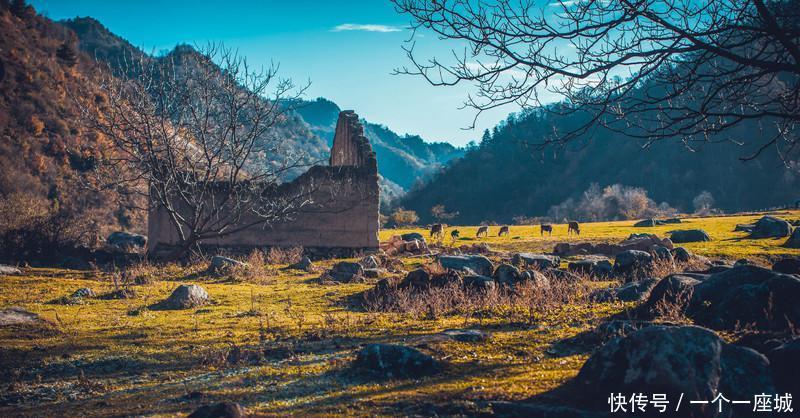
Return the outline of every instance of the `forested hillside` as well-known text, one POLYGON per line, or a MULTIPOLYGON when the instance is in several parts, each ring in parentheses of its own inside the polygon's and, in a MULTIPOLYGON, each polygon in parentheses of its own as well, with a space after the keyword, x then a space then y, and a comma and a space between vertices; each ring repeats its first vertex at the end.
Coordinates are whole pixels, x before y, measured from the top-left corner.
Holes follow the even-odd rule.
MULTIPOLYGON (((788 204, 800 196, 800 174, 797 167, 788 167, 774 150, 768 149, 757 159, 745 162, 739 159, 756 151, 716 137, 717 143, 708 143, 691 150, 678 141, 661 141, 643 149, 644 143, 602 129, 582 140, 572 142, 563 147, 550 146, 543 149, 535 145, 552 135, 554 126, 562 130, 579 125, 578 115, 559 116, 538 109, 511 117, 491 133, 486 133, 482 142, 424 185, 410 192, 398 205, 418 212, 423 221, 431 221, 430 208, 441 203, 450 211, 459 211, 456 222, 475 223, 485 221, 510 222, 517 216, 533 217, 547 216, 551 208, 570 198, 577 199, 595 182, 601 187, 617 184, 644 188, 653 200, 667 203, 681 211, 693 211, 693 199, 705 190, 711 193, 716 208, 728 211, 755 209, 788 204)), ((736 136, 761 135, 759 126, 751 123, 737 127, 736 136)))

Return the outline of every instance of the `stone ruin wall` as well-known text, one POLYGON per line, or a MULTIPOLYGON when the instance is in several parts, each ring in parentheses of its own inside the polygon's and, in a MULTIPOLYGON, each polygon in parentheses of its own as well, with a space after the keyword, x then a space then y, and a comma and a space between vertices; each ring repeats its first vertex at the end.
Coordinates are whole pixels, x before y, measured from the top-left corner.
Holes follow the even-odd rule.
MULTIPOLYGON (((378 248, 379 208, 379 195, 377 161, 371 146, 365 136, 357 115, 352 111, 344 111, 339 114, 329 166, 315 166, 294 180, 280 186, 277 193, 291 193, 299 188, 309 190, 313 187, 311 199, 314 203, 303 209, 290 220, 266 226, 256 226, 218 239, 202 241, 202 245, 235 249, 302 246, 311 250, 331 251, 344 250, 374 250, 378 248)), ((148 219, 148 235, 151 254, 172 246, 178 243, 178 234, 169 221, 169 215, 162 209, 157 208, 150 211, 148 219)))

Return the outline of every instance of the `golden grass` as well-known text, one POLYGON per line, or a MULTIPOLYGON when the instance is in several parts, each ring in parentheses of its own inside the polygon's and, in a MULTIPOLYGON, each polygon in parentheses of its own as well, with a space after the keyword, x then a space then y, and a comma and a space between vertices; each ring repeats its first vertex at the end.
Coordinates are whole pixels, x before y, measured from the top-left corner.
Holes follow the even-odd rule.
MULTIPOLYGON (((100 294, 115 290, 109 274, 30 268, 23 277, 0 277, 0 307, 19 306, 40 314, 61 332, 54 335, 23 335, 9 329, 0 329, 0 349, 12 383, 3 387, 0 400, 25 395, 23 400, 0 406, 0 416, 55 416, 76 414, 182 416, 202 404, 224 400, 240 401, 250 412, 266 415, 393 415, 425 412, 423 404, 457 405, 470 412, 478 399, 520 400, 557 387, 576 374, 589 353, 559 353, 554 343, 579 334, 626 307, 622 304, 566 305, 538 316, 534 323, 504 316, 489 316, 481 319, 482 327, 494 335, 489 343, 463 343, 430 339, 426 347, 449 364, 442 374, 421 380, 373 381, 351 371, 348 365, 360 345, 372 342, 415 343, 445 329, 478 325, 478 319, 455 315, 426 320, 399 313, 369 313, 350 307, 349 299, 372 286, 368 284, 319 285, 316 275, 272 266, 277 273, 264 284, 217 279, 203 275, 198 267, 189 269, 172 266, 148 272, 157 279, 135 287, 138 297, 128 300, 89 299, 83 305, 63 305, 47 303, 85 286, 100 294), (210 306, 180 311, 147 310, 148 306, 167 297, 179 283, 200 283, 215 301, 210 306), (234 364, 220 360, 236 349, 267 354, 260 362, 234 364), (119 358, 134 363, 120 370, 99 370, 90 364, 119 358), (42 371, 72 363, 84 369, 83 379, 74 371, 58 375, 42 371), (204 393, 202 400, 184 397, 193 390, 204 393)), ((677 228, 703 228, 713 237, 713 242, 685 245, 699 254, 731 258, 767 258, 800 252, 779 247, 783 240, 748 240, 732 230, 735 224, 754 221, 758 215, 689 219, 685 224, 651 228, 631 228, 632 221, 584 224, 581 240, 616 242, 634 232, 664 233, 677 228)), ((490 237, 484 240, 495 250, 550 251, 555 243, 566 239, 566 225, 556 225, 553 237, 540 238, 538 227, 513 227, 509 237, 490 237)), ((464 237, 473 237, 477 227, 458 227, 464 237)), ((405 259, 407 269, 426 261, 422 258, 405 259)), ((381 239, 407 230, 382 230, 381 239)), ((337 259, 316 263, 329 268, 337 259)), ((800 217, 800 211, 782 215, 791 218, 800 217)), ((473 243, 473 239, 462 239, 457 243, 473 243)))

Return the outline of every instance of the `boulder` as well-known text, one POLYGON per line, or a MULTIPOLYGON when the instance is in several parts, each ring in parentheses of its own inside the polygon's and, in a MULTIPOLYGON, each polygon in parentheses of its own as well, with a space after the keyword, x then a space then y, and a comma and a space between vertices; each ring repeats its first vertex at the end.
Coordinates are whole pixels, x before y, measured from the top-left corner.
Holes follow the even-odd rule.
POLYGON ((755 224, 737 224, 734 229, 734 232, 743 232, 752 233, 755 228, 755 224))
POLYGON ((65 269, 76 270, 92 270, 93 268, 91 264, 85 260, 77 257, 67 256, 62 259, 60 266, 65 269))
POLYGON ((365 269, 376 269, 380 267, 380 263, 376 257, 371 255, 363 258, 359 261, 359 264, 365 269))
POLYGON ((243 418, 247 417, 247 413, 243 407, 237 403, 229 402, 222 402, 215 404, 202 406, 198 408, 187 417, 190 418, 243 418))
MULTIPOLYGON (((728 344, 710 330, 694 326, 663 326, 657 325, 646 327, 623 337, 613 339, 601 347, 586 361, 575 379, 575 391, 597 408, 608 408, 607 401, 610 393, 664 393, 671 402, 682 396, 686 399, 712 401, 720 392, 728 399, 752 400, 755 394, 776 392, 769 369, 769 362, 764 356, 753 350, 728 344)), ((712 409, 690 409, 687 405, 686 416, 717 416, 712 409)), ((742 411, 749 412, 753 406, 744 405, 742 411)))
POLYGON ((645 303, 638 308, 645 316, 650 317, 657 316, 664 313, 665 310, 676 309, 683 314, 691 301, 695 287, 700 281, 689 276, 678 274, 674 274, 664 278, 657 282, 650 292, 645 303))
POLYGON ((495 281, 490 277, 478 275, 468 275, 463 278, 463 284, 466 289, 484 292, 489 291, 494 289, 496 285, 495 281))
POLYGON ((363 276, 365 278, 370 279, 374 279, 379 278, 381 274, 384 270, 376 268, 372 268, 374 269, 364 269, 363 276))
POLYGON ((560 264, 560 256, 528 253, 517 253, 512 256, 512 264, 535 267, 541 270, 549 268, 557 268, 560 264))
POLYGON ((315 267, 313 263, 309 257, 303 256, 298 262, 290 265, 289 268, 294 269, 302 270, 308 272, 313 271, 315 267))
POLYGON ((690 229, 688 230, 676 230, 671 232, 670 238, 673 243, 685 243, 700 242, 711 241, 711 239, 705 231, 701 229, 690 229))
POLYGON ((568 270, 578 274, 587 274, 596 277, 606 277, 611 275, 613 270, 613 266, 609 260, 605 258, 590 258, 592 259, 587 259, 575 261, 568 264, 568 270))
POLYGON ((494 265, 487 257, 480 255, 464 255, 460 256, 441 256, 437 259, 443 268, 462 271, 470 270, 478 275, 491 276, 494 272, 494 265))
POLYGON ((688 313, 695 322, 713 329, 734 330, 743 327, 752 327, 759 330, 789 331, 800 323, 800 306, 797 302, 800 298, 800 278, 751 265, 741 265, 712 275, 695 286, 688 313))
POLYGON ((420 241, 424 242, 425 240, 424 236, 422 234, 415 232, 410 232, 412 233, 407 233, 400 236, 402 240, 407 242, 412 241, 420 241))
POLYGON ((486 341, 490 339, 490 335, 486 333, 479 330, 469 329, 449 329, 442 332, 441 335, 458 342, 482 342, 486 341))
POLYGON ((768 355, 771 365, 773 378, 777 389, 779 393, 800 393, 800 379, 797 378, 800 376, 800 337, 797 337, 771 350, 768 355))
POLYGON ((653 219, 647 219, 636 222, 633 226, 634 227, 653 227, 660 224, 658 222, 653 219))
POLYGON ((794 229, 788 240, 783 244, 784 247, 791 248, 800 248, 800 227, 794 229))
POLYGON ((462 273, 457 271, 452 270, 448 270, 443 273, 438 273, 431 276, 430 282, 432 287, 444 287, 452 285, 459 286, 463 286, 463 280, 461 276, 462 273))
POLYGON ((426 270, 419 268, 408 273, 404 279, 400 282, 399 287, 403 289, 408 289, 421 290, 428 289, 431 285, 431 276, 426 270))
POLYGON ((550 268, 543 271, 545 275, 550 277, 554 280, 563 282, 576 283, 582 279, 574 273, 565 270, 554 268, 550 268))
POLYGON ((0 276, 4 276, 21 275, 22 271, 18 268, 13 266, 5 265, 0 264, 0 276))
POLYGON ((499 284, 508 286, 512 286, 520 281, 520 272, 518 268, 512 265, 508 264, 500 264, 495 271, 492 277, 499 284))
POLYGON ((95 293, 92 289, 88 288, 80 288, 73 292, 71 296, 73 298, 77 298, 81 299, 86 298, 92 298, 97 297, 95 293))
POLYGON ((634 274, 643 270, 649 269, 653 264, 653 256, 646 252, 638 250, 627 250, 616 255, 613 268, 613 272, 618 275, 632 279, 634 274))
POLYGON ((547 276, 537 270, 529 270, 523 271, 520 275, 520 282, 532 282, 533 286, 539 288, 549 288, 550 282, 547 276))
POLYGON ((335 264, 331 270, 327 273, 334 281, 348 283, 355 280, 360 277, 363 277, 364 273, 364 269, 359 263, 343 261, 335 264))
POLYGON ((26 310, 18 307, 11 307, 9 308, 0 309, 0 326, 28 325, 33 324, 40 324, 46 322, 40 318, 38 314, 26 310))
POLYGON ((106 248, 110 251, 124 253, 137 253, 143 251, 147 244, 147 237, 143 235, 122 231, 114 231, 106 238, 106 248))
POLYGON ((672 263, 674 262, 674 258, 670 249, 668 249, 665 247, 657 245, 651 249, 651 255, 653 255, 655 259, 663 262, 672 263))
POLYGON ((179 285, 166 300, 161 303, 159 307, 163 309, 187 309, 204 305, 209 301, 209 294, 199 285, 192 284, 190 285, 179 285))
POLYGON ((693 254, 689 251, 683 247, 676 247, 672 249, 672 253, 674 260, 678 262, 685 263, 691 261, 693 254))
POLYGON ((627 283, 618 288, 602 289, 594 292, 590 295, 590 299, 597 302, 610 302, 615 301, 632 302, 644 300, 648 298, 652 290, 660 279, 650 278, 640 280, 627 283))
POLYGON ((785 258, 773 263, 772 270, 780 273, 789 274, 800 274, 800 259, 796 258, 785 258))
POLYGON ((772 216, 762 216, 754 225, 754 227, 749 237, 754 238, 786 237, 792 235, 792 226, 788 221, 772 216))
POLYGON ((632 234, 625 240, 619 243, 623 250, 631 250, 650 251, 653 246, 658 245, 670 249, 674 248, 673 243, 669 238, 660 239, 656 234, 646 234, 632 234))
POLYGON ((664 224, 675 224, 682 223, 682 220, 679 218, 670 218, 660 221, 664 224))
POLYGON ((230 258, 218 255, 212 257, 210 264, 207 271, 211 274, 218 275, 228 274, 236 268, 242 267, 246 267, 248 265, 246 263, 230 258))
POLYGON ((441 368, 441 364, 430 356, 410 347, 388 344, 370 344, 358 351, 354 366, 364 369, 388 378, 416 378, 437 373, 441 368))

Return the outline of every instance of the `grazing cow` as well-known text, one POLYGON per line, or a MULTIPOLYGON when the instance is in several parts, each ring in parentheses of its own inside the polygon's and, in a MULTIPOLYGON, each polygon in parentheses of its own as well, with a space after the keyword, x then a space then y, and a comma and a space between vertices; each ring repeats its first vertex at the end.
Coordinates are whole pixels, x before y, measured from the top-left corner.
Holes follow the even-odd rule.
POLYGON ((578 235, 580 235, 580 227, 578 222, 574 221, 570 221, 568 224, 568 236, 569 234, 570 236, 573 231, 578 235))
POLYGON ((430 232, 430 236, 433 238, 437 238, 441 239, 443 235, 443 225, 441 224, 432 224, 430 232))
POLYGON ((455 240, 459 238, 460 234, 459 230, 455 229, 456 230, 452 230, 450 234, 452 240, 455 240))
POLYGON ((541 228, 540 232, 542 237, 546 231, 551 237, 553 229, 552 225, 548 224, 541 224, 540 228, 541 228))
POLYGON ((482 226, 478 228, 476 235, 476 237, 481 237, 481 236, 485 237, 488 236, 488 232, 489 228, 488 226, 482 226))
POLYGON ((501 226, 501 227, 498 233, 498 237, 500 237, 506 235, 506 236, 509 235, 509 227, 507 226, 501 226))

